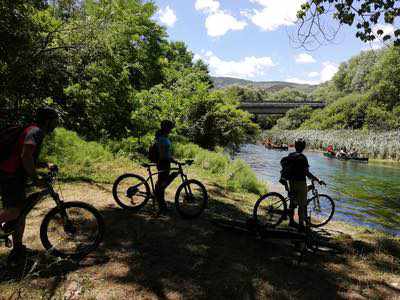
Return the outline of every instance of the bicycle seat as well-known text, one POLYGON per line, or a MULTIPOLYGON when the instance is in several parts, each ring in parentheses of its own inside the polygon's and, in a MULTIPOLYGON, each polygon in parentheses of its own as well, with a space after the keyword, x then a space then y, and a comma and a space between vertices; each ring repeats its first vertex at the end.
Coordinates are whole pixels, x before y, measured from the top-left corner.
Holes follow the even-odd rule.
POLYGON ((194 160, 186 160, 184 163, 184 164, 189 165, 189 166, 193 164, 194 160))
POLYGON ((148 167, 156 166, 156 164, 154 163, 142 163, 141 166, 145 168, 150 168, 148 167))

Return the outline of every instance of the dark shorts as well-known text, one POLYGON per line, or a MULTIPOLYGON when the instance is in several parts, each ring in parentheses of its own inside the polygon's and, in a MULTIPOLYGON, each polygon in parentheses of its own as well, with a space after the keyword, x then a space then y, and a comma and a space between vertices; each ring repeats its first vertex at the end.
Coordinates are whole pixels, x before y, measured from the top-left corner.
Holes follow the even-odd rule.
POLYGON ((1 204, 1 208, 8 209, 12 208, 21 207, 25 204, 26 200, 25 179, 21 176, 12 176, 0 174, 0 188, 1 204))

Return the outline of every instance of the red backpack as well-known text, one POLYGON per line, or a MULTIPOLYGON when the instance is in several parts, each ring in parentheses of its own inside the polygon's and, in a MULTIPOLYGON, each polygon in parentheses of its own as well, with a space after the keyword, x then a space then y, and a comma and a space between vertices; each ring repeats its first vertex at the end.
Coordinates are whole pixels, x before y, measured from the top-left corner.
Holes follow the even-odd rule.
POLYGON ((0 131, 0 162, 2 162, 8 159, 11 155, 13 150, 18 142, 19 138, 23 133, 24 131, 28 126, 12 126, 0 131))

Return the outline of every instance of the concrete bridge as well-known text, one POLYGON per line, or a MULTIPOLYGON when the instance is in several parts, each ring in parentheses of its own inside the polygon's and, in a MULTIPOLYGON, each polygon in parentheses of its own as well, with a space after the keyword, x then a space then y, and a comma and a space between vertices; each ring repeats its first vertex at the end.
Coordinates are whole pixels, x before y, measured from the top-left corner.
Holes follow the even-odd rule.
POLYGON ((279 102, 266 102, 260 103, 254 102, 256 103, 247 102, 241 103, 239 107, 240 108, 249 112, 255 115, 284 115, 288 110, 301 107, 307 105, 314 109, 320 108, 324 108, 326 104, 323 102, 313 102, 310 101, 306 102, 295 102, 291 103, 279 102))

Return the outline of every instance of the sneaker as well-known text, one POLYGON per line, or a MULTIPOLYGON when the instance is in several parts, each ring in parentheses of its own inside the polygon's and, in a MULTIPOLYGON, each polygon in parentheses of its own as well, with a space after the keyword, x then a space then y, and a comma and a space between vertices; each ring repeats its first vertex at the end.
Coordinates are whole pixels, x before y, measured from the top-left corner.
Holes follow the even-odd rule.
POLYGON ((168 215, 166 214, 170 213, 170 209, 168 208, 166 204, 165 204, 161 206, 160 207, 158 213, 158 215, 168 215))
POLYGON ((299 233, 305 233, 306 231, 306 227, 303 225, 299 225, 298 230, 299 233))
POLYGON ((12 233, 15 229, 18 224, 18 220, 14 220, 6 222, 1 225, 1 229, 8 235, 12 233))
POLYGON ((7 265, 10 266, 18 265, 20 263, 25 260, 27 252, 27 248, 23 245, 21 247, 15 248, 12 249, 7 258, 7 265))
POLYGON ((299 229, 300 225, 299 227, 299 224, 298 224, 292 220, 290 221, 289 222, 288 226, 291 227, 298 229, 299 229))

